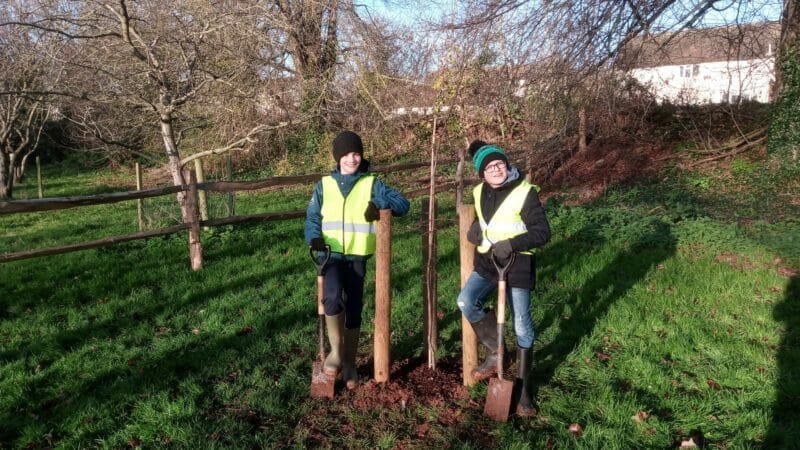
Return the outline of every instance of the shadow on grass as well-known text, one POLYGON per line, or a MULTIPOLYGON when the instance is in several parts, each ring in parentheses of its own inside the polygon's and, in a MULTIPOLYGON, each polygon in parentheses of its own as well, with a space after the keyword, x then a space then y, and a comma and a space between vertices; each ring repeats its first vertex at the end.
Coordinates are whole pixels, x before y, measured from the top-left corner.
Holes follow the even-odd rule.
MULTIPOLYGON (((151 302, 124 303, 100 320, 89 320, 75 328, 45 334, 33 340, 20 342, 0 353, 0 362, 11 365, 23 363, 22 389, 7 393, 0 416, 0 447, 26 444, 18 441, 44 423, 57 438, 69 440, 61 443, 91 442, 96 438, 107 438, 110 431, 122 430, 131 411, 140 399, 157 396, 160 391, 173 398, 184 379, 197 378, 200 383, 229 382, 231 364, 253 352, 277 335, 308 325, 308 336, 312 335, 310 317, 316 317, 314 308, 272 307, 250 322, 248 332, 235 329, 216 336, 206 334, 192 335, 186 329, 161 338, 168 344, 155 349, 150 343, 133 343, 139 354, 132 360, 122 352, 104 369, 82 373, 86 368, 83 361, 76 365, 67 361, 74 352, 80 352, 79 360, 92 359, 88 344, 116 341, 127 350, 133 341, 140 342, 143 329, 151 340, 162 324, 157 318, 203 307, 209 300, 231 295, 261 285, 264 279, 277 279, 305 268, 293 258, 283 264, 264 262, 265 269, 253 274, 242 273, 206 284, 194 274, 186 292, 175 298, 176 292, 163 277, 169 270, 159 270, 158 265, 172 267, 183 273, 186 255, 153 257, 147 249, 125 249, 121 245, 113 251, 97 252, 97 258, 76 258, 54 265, 45 258, 29 269, 48 278, 59 277, 62 285, 84 285, 88 293, 75 297, 66 305, 54 293, 21 290, 14 302, 31 303, 31 308, 64 309, 54 313, 56 319, 65 318, 69 310, 95 306, 95 294, 126 298, 133 285, 123 280, 127 271, 136 271, 137 284, 150 290, 151 302), (114 411, 112 428, 98 429, 90 424, 94 417, 108 422, 107 411, 114 411), (79 430, 71 430, 81 416, 87 420, 79 430), (131 327, 136 330, 128 339, 123 334, 131 327), (72 275, 89 273, 93 276, 77 278, 72 275)), ((287 371, 279 369, 305 351, 294 344, 288 350, 283 347, 261 359, 261 364, 279 377, 287 371)), ((199 409, 215 415, 215 395, 212 389, 205 389, 195 401, 199 409)), ((294 384, 275 382, 270 384, 270 395, 288 398, 296 396, 294 384)), ((235 254, 253 256, 255 245, 249 243, 232 246, 235 254)), ((1 305, 6 312, 13 298, 5 298, 1 305)), ((216 419, 210 416, 204 419, 210 426, 216 419)), ((311 356, 307 363, 310 372, 311 356)))
POLYGON ((800 439, 800 411, 797 406, 800 401, 800 276, 794 276, 789 280, 783 301, 774 308, 773 316, 778 321, 783 322, 784 333, 777 354, 778 377, 777 382, 777 396, 773 410, 772 422, 765 440, 765 448, 796 448, 800 439))
MULTIPOLYGON (((552 340, 536 350, 534 369, 537 388, 550 382, 555 372, 582 339, 591 334, 596 324, 616 301, 623 297, 631 287, 640 282, 653 267, 672 256, 676 251, 676 238, 672 235, 669 225, 657 220, 651 223, 650 229, 625 246, 615 258, 595 273, 561 303, 555 304, 545 315, 537 330, 540 335, 555 323, 559 324, 559 331, 552 340), (570 306, 570 316, 558 317, 564 314, 565 304, 570 306)), ((586 245, 603 241, 595 226, 587 226, 571 237, 545 249, 540 265, 543 276, 554 278, 553 282, 562 270, 571 265, 577 265, 587 253, 586 245), (577 243, 572 239, 580 239, 577 243)))

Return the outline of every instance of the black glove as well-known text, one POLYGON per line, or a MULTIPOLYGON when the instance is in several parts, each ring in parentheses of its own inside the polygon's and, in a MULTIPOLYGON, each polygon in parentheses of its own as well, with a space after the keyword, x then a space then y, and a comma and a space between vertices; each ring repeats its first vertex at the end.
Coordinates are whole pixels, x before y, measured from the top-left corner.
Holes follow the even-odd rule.
POLYGON ((480 245, 482 241, 482 232, 479 221, 475 220, 471 225, 468 231, 467 236, 467 240, 471 243, 475 245, 480 245))
POLYGON ((379 211, 375 204, 369 200, 367 208, 364 214, 365 220, 369 222, 376 221, 374 220, 379 220, 380 216, 379 211))
POLYGON ((326 250, 326 245, 324 239, 320 237, 314 237, 316 238, 312 238, 310 244, 310 248, 315 251, 319 251, 322 252, 326 250))
POLYGON ((492 248, 492 250, 496 258, 500 261, 507 261, 510 257, 513 251, 510 240, 503 240, 496 243, 492 248))

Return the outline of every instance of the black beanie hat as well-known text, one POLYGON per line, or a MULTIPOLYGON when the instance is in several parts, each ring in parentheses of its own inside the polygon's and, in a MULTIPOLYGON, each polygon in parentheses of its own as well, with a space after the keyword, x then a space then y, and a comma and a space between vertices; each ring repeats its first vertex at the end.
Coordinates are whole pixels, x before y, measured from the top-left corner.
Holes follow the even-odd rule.
POLYGON ((475 140, 470 143, 467 151, 475 164, 476 171, 478 172, 479 177, 483 178, 485 169, 492 161, 501 160, 508 166, 509 162, 507 155, 498 147, 488 144, 481 140, 475 140))
POLYGON ((353 152, 357 152, 363 156, 363 144, 360 137, 355 133, 346 129, 338 134, 333 141, 332 146, 332 152, 334 160, 338 163, 341 158, 348 153, 353 152))

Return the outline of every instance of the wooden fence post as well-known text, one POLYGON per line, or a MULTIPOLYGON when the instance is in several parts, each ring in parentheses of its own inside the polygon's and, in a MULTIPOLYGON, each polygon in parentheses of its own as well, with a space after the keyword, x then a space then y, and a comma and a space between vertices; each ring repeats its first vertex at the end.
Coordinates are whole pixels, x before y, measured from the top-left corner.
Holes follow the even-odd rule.
MULTIPOLYGON (((205 190, 198 190, 198 197, 200 219, 204 221, 209 219, 208 218, 207 195, 205 190)), ((201 160, 200 158, 194 160, 195 169, 196 177, 198 183, 203 183, 205 180, 204 175, 204 171, 201 160)))
POLYGON ((579 138, 578 142, 579 152, 585 152, 587 147, 587 129, 586 108, 582 107, 579 111, 579 138))
POLYGON ((389 380, 390 360, 391 306, 391 209, 382 209, 380 213, 380 219, 377 224, 376 237, 376 252, 375 267, 376 277, 375 282, 374 357, 374 378, 376 382, 385 382, 389 380))
MULTIPOLYGON (((228 217, 235 216, 235 198, 233 192, 230 192, 227 194, 226 205, 228 217)), ((226 158, 226 181, 233 181, 233 163, 232 158, 229 153, 226 158)))
POLYGON ((184 169, 184 176, 188 184, 189 189, 185 197, 186 204, 189 214, 188 220, 189 224, 189 251, 191 267, 193 271, 199 271, 202 267, 203 262, 202 257, 202 246, 200 238, 199 215, 197 204, 197 181, 193 170, 184 169))
POLYGON ((437 301, 437 268, 436 261, 437 247, 435 227, 431 227, 431 222, 435 220, 435 214, 431 215, 431 211, 435 211, 435 197, 432 202, 429 198, 424 198, 421 203, 421 216, 420 225, 421 229, 423 264, 423 290, 424 310, 423 314, 424 342, 427 358, 427 367, 436 370, 436 352, 438 348, 437 301))
MULTIPOLYGON (((144 220, 144 212, 143 199, 139 198, 141 199, 137 199, 137 213, 138 227, 139 231, 143 231, 145 227, 144 220)), ((142 172, 141 168, 140 163, 136 162, 135 165, 136 187, 137 191, 142 191, 142 172)))
POLYGON ((43 198, 43 186, 41 170, 40 161, 40 157, 36 156, 35 162, 36 160, 37 175, 38 197, 39 199, 43 198))
MULTIPOLYGON (((473 205, 468 204, 464 204, 459 207, 460 251, 460 260, 461 288, 465 285, 467 280, 473 269, 474 250, 475 246, 467 240, 467 233, 472 223, 475 219, 475 209, 473 205)), ((472 370, 477 367, 478 355, 478 346, 477 337, 471 325, 462 313, 462 368, 463 384, 470 387, 476 383, 471 374, 472 370)))

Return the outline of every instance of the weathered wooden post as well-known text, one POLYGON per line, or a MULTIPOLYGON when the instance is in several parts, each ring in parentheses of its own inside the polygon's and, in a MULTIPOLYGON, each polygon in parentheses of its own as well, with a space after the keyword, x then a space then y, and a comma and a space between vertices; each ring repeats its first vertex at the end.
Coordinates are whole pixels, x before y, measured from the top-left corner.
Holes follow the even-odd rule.
POLYGON ((585 152, 587 147, 587 129, 586 108, 582 107, 579 111, 579 137, 578 142, 579 152, 585 152))
MULTIPOLYGON (((235 201, 234 192, 232 191, 227 194, 226 201, 226 206, 228 214, 228 218, 235 215, 235 201)), ((226 181, 233 181, 233 163, 232 158, 229 153, 226 158, 226 181)))
MULTIPOLYGON (((137 201, 137 213, 138 227, 139 231, 144 231, 145 226, 144 223, 144 212, 143 199, 139 198, 137 201)), ((142 191, 142 172, 141 168, 140 163, 136 162, 135 165, 136 187, 137 191, 142 191)))
MULTIPOLYGON (((198 190, 198 201, 200 218, 204 221, 208 220, 207 194, 205 190, 198 190)), ((200 158, 194 160, 195 169, 196 177, 198 183, 203 183, 205 180, 204 175, 204 171, 201 160, 200 158)))
POLYGON ((420 226, 423 261, 423 294, 424 308, 423 312, 424 342, 427 358, 427 368, 436 369, 436 354, 438 347, 437 302, 437 273, 436 256, 437 252, 436 231, 434 226, 435 220, 435 199, 431 202, 429 198, 424 198, 421 203, 421 215, 420 226))
POLYGON ((202 267, 202 247, 200 238, 199 215, 197 204, 197 181, 193 170, 184 169, 184 178, 188 185, 188 191, 185 199, 189 216, 187 220, 189 223, 189 251, 191 267, 193 271, 199 271, 202 267))
POLYGON ((37 175, 38 197, 39 199, 43 198, 43 186, 41 170, 40 161, 40 157, 36 156, 35 162, 36 160, 37 175))
MULTIPOLYGON (((472 223, 475 219, 475 209, 473 205, 467 204, 463 204, 458 208, 459 216, 460 240, 460 258, 461 288, 465 285, 467 280, 473 269, 474 250, 475 246, 467 240, 467 234, 472 223)), ((462 358, 463 384, 470 387, 476 383, 471 374, 472 370, 477 367, 478 357, 478 348, 477 337, 470 323, 462 313, 462 358)))
POLYGON ((377 224, 376 237, 376 252, 375 267, 376 277, 375 282, 374 357, 374 378, 376 382, 385 382, 389 380, 390 360, 391 306, 391 225, 392 214, 390 209, 382 209, 380 213, 380 219, 377 224))

